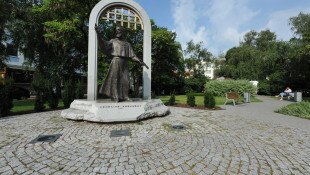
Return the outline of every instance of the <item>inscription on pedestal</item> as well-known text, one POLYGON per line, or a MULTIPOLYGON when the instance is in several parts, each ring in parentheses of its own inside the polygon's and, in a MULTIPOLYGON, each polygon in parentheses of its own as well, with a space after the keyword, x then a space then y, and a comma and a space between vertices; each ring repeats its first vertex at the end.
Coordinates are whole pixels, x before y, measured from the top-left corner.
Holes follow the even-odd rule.
POLYGON ((141 105, 118 105, 114 106, 100 106, 100 108, 139 108, 143 106, 141 105))

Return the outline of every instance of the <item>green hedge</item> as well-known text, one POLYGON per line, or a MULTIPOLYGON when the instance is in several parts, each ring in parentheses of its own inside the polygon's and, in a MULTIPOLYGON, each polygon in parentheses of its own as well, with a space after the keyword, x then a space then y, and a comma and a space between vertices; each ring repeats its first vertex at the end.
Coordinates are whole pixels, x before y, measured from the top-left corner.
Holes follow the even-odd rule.
POLYGON ((256 92, 256 87, 251 84, 248 80, 214 80, 207 82, 205 87, 205 91, 212 94, 216 96, 225 96, 225 93, 228 92, 236 92, 240 93, 240 94, 244 92, 248 92, 252 94, 255 94, 256 92))

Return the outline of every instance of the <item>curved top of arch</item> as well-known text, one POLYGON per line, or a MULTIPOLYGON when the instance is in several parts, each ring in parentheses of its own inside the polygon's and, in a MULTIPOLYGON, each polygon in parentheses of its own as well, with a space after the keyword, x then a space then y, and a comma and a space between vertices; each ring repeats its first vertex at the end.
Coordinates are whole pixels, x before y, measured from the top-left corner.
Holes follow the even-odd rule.
POLYGON ((116 24, 125 28, 135 29, 143 29, 143 25, 142 21, 140 17, 135 11, 128 7, 120 6, 113 6, 104 10, 100 17, 100 19, 104 19, 103 20, 112 22, 116 24))
POLYGON ((95 26, 95 24, 99 19, 100 16, 103 12, 104 11, 114 6, 122 6, 127 7, 131 9, 137 13, 142 20, 143 29, 144 28, 148 28, 150 25, 149 17, 145 11, 139 4, 132 0, 103 0, 99 2, 98 2, 92 10, 90 16, 89 25, 90 27, 95 26))

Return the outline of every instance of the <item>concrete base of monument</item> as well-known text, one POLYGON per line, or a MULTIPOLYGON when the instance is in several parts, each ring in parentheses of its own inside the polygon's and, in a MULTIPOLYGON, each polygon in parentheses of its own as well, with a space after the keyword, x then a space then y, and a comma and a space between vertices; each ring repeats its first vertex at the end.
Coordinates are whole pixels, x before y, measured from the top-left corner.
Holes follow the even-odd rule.
POLYGON ((154 99, 150 100, 136 100, 121 102, 117 103, 112 101, 103 101, 105 100, 99 101, 75 100, 71 103, 70 108, 62 111, 60 115, 64 118, 75 120, 82 120, 96 122, 116 122, 135 121, 147 118, 162 116, 166 115, 170 112, 168 107, 164 105, 160 99, 154 99))

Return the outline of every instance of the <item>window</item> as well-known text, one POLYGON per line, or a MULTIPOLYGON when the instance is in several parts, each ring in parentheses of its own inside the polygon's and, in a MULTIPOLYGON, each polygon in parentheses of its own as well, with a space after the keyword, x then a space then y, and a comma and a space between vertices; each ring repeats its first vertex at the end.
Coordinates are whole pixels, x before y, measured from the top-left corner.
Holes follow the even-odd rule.
POLYGON ((115 6, 106 10, 101 18, 107 21, 111 21, 126 28, 137 29, 143 29, 143 25, 142 25, 140 17, 132 10, 126 7, 115 7, 115 6))

